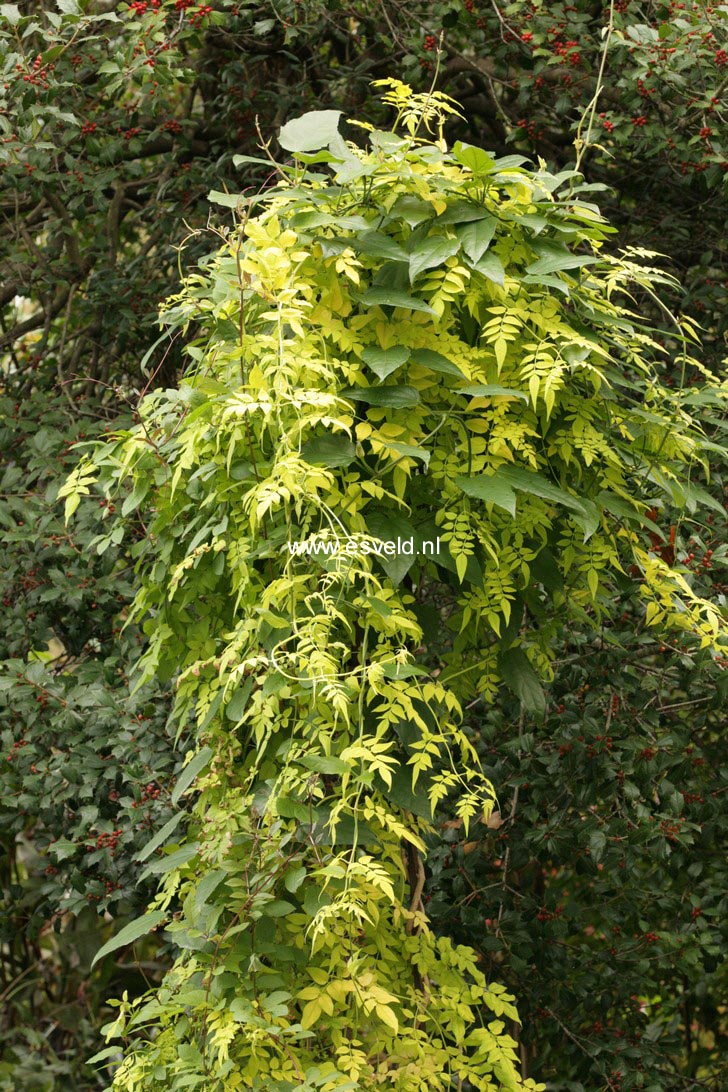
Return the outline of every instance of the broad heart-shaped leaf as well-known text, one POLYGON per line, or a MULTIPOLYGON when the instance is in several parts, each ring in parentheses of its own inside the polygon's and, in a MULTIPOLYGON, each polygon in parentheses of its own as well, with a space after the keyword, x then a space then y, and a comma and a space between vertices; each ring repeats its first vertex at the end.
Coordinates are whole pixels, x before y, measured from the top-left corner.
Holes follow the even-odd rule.
POLYGON ((338 124, 343 112, 336 110, 322 110, 309 112, 284 124, 279 132, 279 142, 282 148, 294 152, 306 152, 317 151, 328 146, 338 132, 338 124))
POLYGON ((467 200, 455 200, 435 219, 435 225, 452 224, 463 224, 481 219, 492 219, 492 213, 484 207, 467 200))
POLYGON ((128 945, 139 939, 147 934, 167 917, 164 911, 156 910, 132 921, 100 948, 94 957, 91 966, 93 967, 100 959, 121 947, 128 945))
POLYGON ((456 484, 466 495, 492 503, 505 510, 514 518, 516 514, 516 497, 513 490, 499 475, 499 470, 492 474, 473 477, 457 476, 456 484))
POLYGON ((473 263, 477 263, 488 248, 495 233, 498 221, 493 217, 478 219, 457 227, 456 231, 464 251, 467 256, 473 263))
POLYGON ((513 648, 501 654, 499 658, 500 671, 506 684, 521 701, 526 711, 541 716, 545 715, 546 707, 546 697, 539 679, 524 651, 520 648, 513 648))
POLYGON ((344 434, 330 434, 309 439, 302 445, 301 454, 307 463, 314 465, 333 467, 348 466, 356 456, 355 444, 344 434))
POLYGON ((413 283, 419 274, 427 270, 441 265, 458 251, 461 242, 457 237, 451 238, 444 236, 429 236, 417 243, 416 248, 409 258, 409 271, 410 283, 413 283))
POLYGON ((367 388, 359 387, 342 389, 339 394, 345 398, 366 402, 371 405, 398 408, 416 405, 420 402, 420 394, 414 387, 407 385, 394 385, 388 386, 367 388))
POLYGON ((456 393, 463 394, 473 397, 485 397, 508 396, 512 398, 517 398, 528 403, 528 396, 525 392, 495 384, 474 384, 466 387, 457 389, 456 393))
POLYGON ((451 150, 456 161, 468 168, 476 175, 483 175, 491 173, 496 167, 496 161, 480 148, 458 141, 451 150))
POLYGON ((488 279, 502 287, 504 286, 505 271, 502 263, 498 257, 492 253, 484 253, 477 263, 473 263, 473 268, 482 274, 488 279))
POLYGON ((360 302, 367 306, 381 306, 400 307, 410 310, 416 310, 431 314, 436 314, 432 307, 424 301, 397 290, 381 287, 372 287, 359 297, 360 302))
POLYGON ((415 561, 420 539, 412 524, 402 516, 388 512, 369 511, 366 516, 367 529, 372 536, 385 542, 392 542, 398 545, 406 544, 409 549, 409 541, 412 540, 412 554, 401 549, 394 554, 377 553, 376 558, 395 587, 399 584, 415 561))
POLYGON ((176 804, 181 796, 190 786, 202 769, 206 766, 213 754, 212 748, 205 746, 196 754, 182 771, 171 795, 171 800, 172 804, 176 804))
POLYGON ((405 221, 412 228, 434 216, 434 208, 430 203, 418 197, 411 195, 405 195, 397 199, 391 211, 391 216, 405 221))
POLYGON ((452 362, 437 351, 425 348, 414 350, 411 355, 411 361, 416 364, 424 366, 433 371, 440 373, 457 377, 463 377, 461 370, 452 362))
POLYGON ((376 346, 369 346, 362 351, 362 359, 375 373, 382 381, 393 372, 406 363, 410 356, 410 350, 402 346, 396 346, 386 349, 382 349, 376 346))
POLYGON ((347 240, 348 245, 367 255, 393 261, 409 262, 409 256, 401 244, 386 234, 375 231, 369 231, 351 240, 347 240))

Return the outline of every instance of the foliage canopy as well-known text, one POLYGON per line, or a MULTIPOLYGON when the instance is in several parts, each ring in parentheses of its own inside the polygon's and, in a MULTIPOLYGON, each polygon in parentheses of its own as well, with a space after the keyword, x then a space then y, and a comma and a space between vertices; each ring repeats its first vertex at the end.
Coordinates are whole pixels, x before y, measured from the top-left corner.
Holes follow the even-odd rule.
MULTIPOLYGON (((516 1020, 513 998, 483 976, 472 950, 433 935, 422 907, 422 856, 448 796, 463 827, 492 811, 494 795, 463 725, 463 706, 475 699, 492 700, 504 682, 531 712, 541 716, 559 617, 584 622, 603 613, 618 589, 644 597, 647 621, 693 633, 706 654, 721 655, 725 639, 717 610, 649 548, 655 489, 669 505, 693 506, 706 495, 694 479, 709 447, 691 411, 719 398, 711 383, 689 395, 660 386, 654 363, 664 347, 627 302, 632 285, 652 294, 664 279, 645 252, 608 253, 608 228, 576 174, 524 170, 522 157, 497 158, 460 141, 448 151, 441 133, 450 100, 384 80, 404 134, 370 127, 366 150, 339 135, 332 111, 307 115, 285 125, 279 138, 296 162, 258 199, 210 195, 240 212, 240 221, 162 310, 163 324, 195 334, 187 349, 192 364, 179 388, 147 395, 136 427, 95 448, 62 489, 70 516, 97 476, 110 498, 130 483, 120 511, 149 513, 148 535, 134 546, 142 585, 133 610, 148 636, 139 679, 177 675, 175 710, 181 729, 194 716, 199 744, 178 789, 200 788, 186 842, 173 844, 155 867, 164 877, 147 924, 164 922, 181 953, 160 989, 134 1003, 125 999, 108 1035, 132 1035, 115 1088, 176 1088, 215 1078, 225 1087, 446 1088, 452 1075, 483 1089, 519 1087, 515 1047, 500 1016, 516 1020), (399 538, 418 545, 411 557, 373 557, 363 542, 399 538), (452 632, 451 648, 436 665, 428 645, 435 601, 435 624, 452 632), (144 1043, 137 1033, 151 1021, 161 1032, 144 1043), (433 557, 425 545, 439 537, 444 548, 433 557)), ((680 360, 688 367, 692 327, 677 323, 680 360)))

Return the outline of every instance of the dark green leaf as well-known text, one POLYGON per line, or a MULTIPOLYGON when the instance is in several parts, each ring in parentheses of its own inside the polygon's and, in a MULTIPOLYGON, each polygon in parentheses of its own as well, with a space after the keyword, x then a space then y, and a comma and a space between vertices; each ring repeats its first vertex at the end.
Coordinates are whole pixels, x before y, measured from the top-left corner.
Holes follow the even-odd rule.
POLYGON ((478 262, 473 264, 473 268, 490 280, 502 287, 504 284, 505 270, 501 261, 494 253, 485 253, 478 262))
POLYGON ((514 648, 502 653, 499 659, 500 670, 506 684, 521 701, 526 711, 541 716, 545 714, 546 708, 546 697, 540 681, 525 653, 521 648, 514 648))
POLYGON ((302 457, 308 464, 331 467, 348 466, 356 456, 355 444, 344 434, 333 434, 329 435, 311 438, 302 445, 301 452, 302 457))
POLYGON ((474 384, 463 388, 458 388, 456 393, 468 395, 472 397, 489 397, 506 396, 528 402, 528 397, 525 392, 495 384, 474 384))
POLYGON ((444 374, 459 377, 463 374, 457 366, 447 358, 440 353, 430 349, 416 349, 411 354, 411 362, 424 366, 433 371, 444 374))
POLYGON ((394 261, 409 262, 409 256, 402 246, 388 235, 374 231, 370 231, 350 241, 350 245, 360 252, 371 256, 394 261))
POLYGON ((238 723, 244 715, 253 686, 253 679, 249 677, 242 686, 235 690, 232 696, 225 706, 225 715, 227 719, 238 723))
POLYGON ((180 811, 171 818, 144 846, 135 856, 136 860, 143 862, 158 848, 163 845, 176 828, 185 814, 185 811, 180 811))
POLYGON ((402 345, 384 349, 374 346, 369 346, 362 351, 362 359, 375 373, 382 381, 405 363, 410 358, 410 350, 402 345))
POLYGON ((473 263, 477 264, 490 245, 496 231, 497 221, 494 217, 478 219, 457 228, 456 230, 465 254, 473 263))
POLYGON ((430 236, 418 242, 414 251, 409 258, 409 273, 410 283, 413 283, 419 274, 427 270, 441 265, 458 251, 461 241, 457 238, 448 238, 444 236, 430 236))
POLYGON ((297 761, 306 768, 319 773, 327 775, 339 775, 350 772, 351 767, 341 759, 335 756, 330 756, 314 754, 304 754, 297 761))
POLYGON ((165 913, 160 910, 155 910, 130 923, 99 949, 92 962, 92 967, 105 956, 118 949, 134 942, 147 934, 165 919, 165 913))
POLYGON ((499 470, 492 474, 469 478, 464 476, 458 476, 455 483, 466 495, 492 503, 505 510, 514 518, 516 514, 516 496, 512 489, 499 475, 499 470))
POLYGON ((436 314, 431 306, 424 301, 397 290, 378 287, 369 288, 360 298, 360 302, 367 306, 381 306, 400 307, 405 309, 421 311, 430 314, 436 314))
POLYGON ((342 397, 366 402, 371 405, 398 408, 410 406, 418 404, 420 400, 419 392, 413 387, 406 385, 395 385, 382 387, 364 388, 345 388, 339 393, 342 397))

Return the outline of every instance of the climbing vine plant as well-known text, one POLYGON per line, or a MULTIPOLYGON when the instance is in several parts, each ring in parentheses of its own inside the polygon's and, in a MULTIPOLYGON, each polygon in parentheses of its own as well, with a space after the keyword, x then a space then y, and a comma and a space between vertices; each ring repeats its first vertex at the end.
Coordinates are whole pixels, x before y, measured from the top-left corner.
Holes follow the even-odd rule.
MULTIPOLYGON (((122 493, 121 521, 140 508, 148 534, 137 546, 139 588, 133 611, 147 637, 140 677, 175 677, 179 726, 195 723, 198 741, 174 793, 198 792, 184 841, 165 828, 144 851, 161 883, 149 913, 104 946, 107 952, 162 924, 180 954, 160 987, 141 998, 121 1000, 101 1062, 126 1045, 114 1089, 489 1089, 537 1088, 518 1076, 515 999, 481 973, 474 951, 433 934, 423 909, 426 849, 446 800, 466 826, 488 820, 496 796, 466 735, 465 706, 508 685, 533 711, 543 707, 541 680, 552 673, 551 639, 557 618, 600 615, 625 581, 645 600, 645 622, 686 629, 718 657, 725 639, 720 616, 661 555, 655 509, 696 505, 708 449, 691 414, 718 389, 665 390, 653 366, 665 350, 686 357, 695 332, 679 323, 667 350, 633 308, 631 290, 653 296, 664 278, 645 253, 610 254, 603 245, 611 232, 575 175, 528 170, 519 155, 496 160, 477 147, 443 141, 443 123, 457 107, 442 94, 418 95, 396 80, 386 80, 384 97, 398 115, 391 132, 364 125, 366 148, 341 136, 339 111, 317 111, 284 125, 279 142, 291 155, 276 184, 257 198, 210 195, 236 212, 217 249, 162 307, 162 324, 187 335, 190 366, 179 388, 145 396, 136 426, 93 448, 64 486, 69 517, 97 480, 110 498, 122 493), (440 631, 448 634, 445 653, 434 651, 440 631)), ((101 552, 122 533, 115 520, 95 544, 101 552)))

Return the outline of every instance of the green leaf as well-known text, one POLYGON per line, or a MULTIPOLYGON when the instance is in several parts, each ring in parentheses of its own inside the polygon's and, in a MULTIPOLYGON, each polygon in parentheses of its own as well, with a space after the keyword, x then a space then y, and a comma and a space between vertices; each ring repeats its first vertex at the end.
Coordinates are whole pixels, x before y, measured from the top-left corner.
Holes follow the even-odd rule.
POLYGON ((595 504, 586 498, 578 498, 537 473, 518 467, 499 467, 498 472, 506 483, 513 489, 525 492, 564 506, 573 511, 587 538, 591 536, 599 525, 599 514, 595 504))
POLYGON ((516 497, 511 487, 499 477, 499 470, 492 474, 469 478, 464 476, 458 476, 455 483, 466 495, 492 503, 505 510, 514 518, 516 514, 516 497))
POLYGON ((485 253, 472 267, 488 279, 502 287, 504 286, 505 270, 501 261, 495 254, 489 253, 485 253))
POLYGON ((561 271, 573 269, 592 264, 598 261, 597 257, 582 256, 567 252, 562 253, 554 253, 540 258, 526 267, 526 273, 532 275, 543 275, 561 271))
POLYGON ((393 289, 378 287, 374 287, 367 290, 358 300, 366 306, 381 306, 400 307, 405 309, 421 311, 433 315, 437 314, 432 307, 424 301, 411 296, 403 292, 393 289))
POLYGON ((144 846, 135 856, 134 859, 141 862, 145 861, 156 849, 163 845, 176 828, 182 818, 187 813, 180 811, 171 818, 144 846))
POLYGON ((374 346, 369 346, 362 351, 362 359, 375 373, 382 381, 405 363, 410 358, 410 351, 407 347, 397 346, 385 349, 374 346))
POLYGON ((343 112, 338 110, 310 111, 284 124, 279 133, 279 145, 288 151, 295 152, 305 152, 316 151, 328 146, 338 132, 339 121, 343 112))
POLYGON ((206 874, 198 884, 195 891, 195 903, 198 909, 204 906, 210 896, 229 874, 223 869, 217 869, 206 874))
POLYGON ((243 199, 242 195, 230 194, 215 190, 211 190, 207 195, 207 201, 231 208, 236 209, 243 199))
POLYGON ((199 843, 195 842, 183 845, 168 855, 151 862, 139 877, 139 883, 151 875, 162 875, 183 866, 196 856, 199 850, 199 843))
POLYGON ((366 402, 371 405, 398 408, 416 405, 420 400, 419 392, 413 387, 406 385, 394 385, 390 386, 367 388, 345 388, 339 394, 345 398, 366 402))
POLYGON ((17 26, 20 20, 21 16, 20 10, 16 4, 2 4, 0 7, 0 17, 7 21, 10 26, 17 26))
POLYGON ((596 830, 591 832, 589 839, 590 854, 594 862, 598 863, 601 859, 603 855, 607 840, 606 835, 602 830, 596 830))
POLYGON ((461 241, 457 238, 448 238, 444 236, 430 236, 417 243, 416 248, 409 258, 409 275, 410 283, 413 283, 419 274, 427 270, 441 265, 458 251, 461 241))
POLYGON ((124 517, 139 507, 149 491, 152 483, 148 477, 139 480, 135 485, 133 490, 125 499, 122 505, 121 513, 124 517))
POLYGON ((417 445, 413 445, 397 442, 389 442, 387 446, 402 455, 417 459, 423 462, 426 468, 429 464, 431 453, 427 449, 417 445))
POLYGON ((413 540, 413 554, 401 552, 393 555, 379 554, 375 558, 395 587, 400 583, 415 561, 415 555, 421 539, 410 522, 403 517, 389 512, 369 511, 366 517, 367 529, 370 535, 385 542, 392 542, 413 540))
POLYGON ((457 162, 471 170, 473 174, 481 176, 491 173, 496 167, 496 161, 481 148, 459 141, 457 141, 452 150, 453 156, 457 162))
POLYGON ((473 263, 477 264, 488 248, 494 236, 498 221, 492 216, 487 219, 482 218, 458 227, 456 230, 464 252, 473 263))
POLYGON ((409 262, 409 256, 402 246, 388 235, 374 231, 369 231, 351 241, 350 245, 356 250, 367 255, 388 260, 403 262, 409 262))
POLYGON ((296 907, 291 903, 285 900, 276 900, 265 904, 261 909, 261 916, 268 918, 276 918, 286 916, 295 911, 296 907))
POLYGON ((546 696, 539 679, 523 649, 517 647, 502 653, 499 659, 500 672, 506 684, 521 701, 526 711, 541 716, 545 714, 546 708, 546 696))
POLYGON ((334 467, 347 466, 356 458, 356 449, 354 443, 343 433, 310 438, 302 445, 301 454, 304 460, 311 465, 334 467))
POLYGON ((463 224, 482 219, 492 219, 492 213, 484 207, 467 200, 456 200, 448 205, 447 209, 442 212, 435 220, 435 225, 448 224, 463 224))
POLYGON ((298 890, 305 879, 307 874, 307 869, 303 866, 295 866, 288 869, 284 875, 284 885, 287 891, 293 894, 298 890))
POLYGON ((463 373, 454 363, 437 351, 425 348, 414 350, 411 354, 411 362, 421 365, 433 371, 440 373, 458 377, 462 377, 463 373))
POLYGON ((517 398, 527 403, 529 398, 525 392, 495 384, 474 384, 463 388, 458 388, 456 393, 468 395, 472 397, 487 397, 508 396, 512 398, 517 398))
POLYGON ((166 914, 160 910, 155 910, 130 923, 99 949, 92 961, 92 967, 101 959, 115 950, 130 944, 146 935, 166 918, 166 914))
POLYGON ((227 719, 236 723, 240 721, 244 715, 253 686, 253 678, 248 678, 242 686, 235 690, 232 696, 225 706, 225 715, 227 719))
POLYGON ((396 201, 391 211, 391 215, 402 219, 412 228, 433 217, 434 210, 430 203, 418 197, 410 195, 404 195, 396 201))
POLYGON ((351 768, 349 764, 336 756, 332 756, 313 754, 305 754, 298 759, 299 763, 306 768, 325 775, 339 775, 350 772, 351 768))
POLYGON ((209 746, 205 746, 195 755, 183 770, 179 777, 171 796, 171 801, 173 805, 177 803, 180 798, 193 782, 199 773, 208 763, 213 754, 213 750, 209 746))

